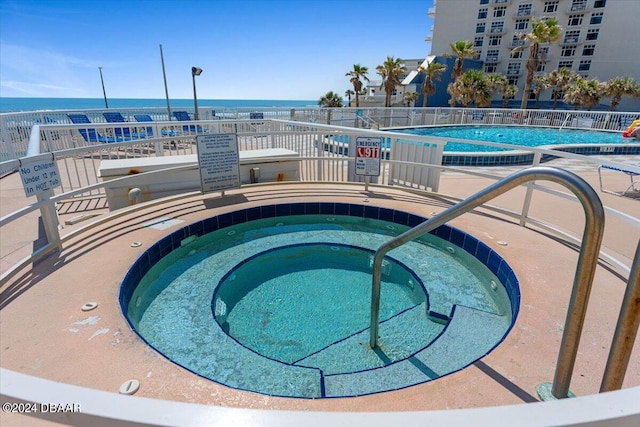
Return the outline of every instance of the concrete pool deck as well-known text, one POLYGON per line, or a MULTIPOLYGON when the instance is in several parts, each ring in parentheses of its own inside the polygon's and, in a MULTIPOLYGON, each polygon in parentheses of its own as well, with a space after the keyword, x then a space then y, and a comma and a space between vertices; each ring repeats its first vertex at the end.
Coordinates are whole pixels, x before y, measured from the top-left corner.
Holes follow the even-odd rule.
MULTIPOLYGON (((448 200, 394 188, 371 187, 366 193, 362 185, 309 184, 300 183, 244 187, 227 193, 225 199, 215 195, 199 195, 132 213, 76 236, 64 245, 63 249, 24 271, 0 289, 1 367, 56 381, 117 393, 121 384, 130 379, 141 381, 137 396, 221 406, 316 411, 410 411, 493 406, 537 402, 536 388, 540 383, 552 381, 578 254, 574 246, 519 225, 513 220, 484 209, 464 215, 450 223, 486 243, 509 263, 520 280, 522 300, 519 316, 511 333, 492 353, 465 369, 434 381, 396 391, 352 398, 313 399, 287 399, 234 390, 199 377, 174 364, 147 346, 129 327, 120 310, 118 299, 120 284, 128 268, 150 244, 186 224, 236 208, 302 201, 332 201, 383 206, 429 217, 449 206, 448 200), (148 222, 167 217, 184 222, 162 229, 145 226, 148 222), (86 302, 98 302, 96 309, 85 313, 81 308, 86 302), (143 243, 138 247, 131 247, 133 242, 143 243)), ((601 263, 596 274, 570 389, 578 396, 598 393, 626 282, 601 263)), ((539 195, 531 213, 552 211, 557 224, 581 230, 582 212, 578 205, 569 210, 548 196, 539 195)), ((35 237, 18 230, 2 231, 3 267, 30 252, 35 237)), ((487 186, 487 180, 445 172, 439 191, 463 197, 487 186)), ((630 260, 639 238, 620 229, 605 236, 604 247, 614 247, 622 259, 630 260)), ((25 204, 20 185, 2 178, 2 215, 25 204), (5 201, 15 201, 10 208, 5 201)), ((604 204, 638 217, 640 201, 633 198, 601 194, 604 204)), ((636 341, 623 387, 640 387, 640 342, 636 341)), ((3 413, 0 418, 1 425, 44 425, 41 420, 3 413)), ((521 205, 523 188, 502 196, 504 204, 521 205)), ((594 168, 576 171, 597 189, 597 173, 594 168)), ((626 181, 624 174, 609 174, 613 187, 626 181)), ((76 212, 61 213, 63 219, 77 216, 76 212)), ((85 224, 69 225, 64 234, 85 224)), ((97 212, 107 211, 96 202, 97 212)))

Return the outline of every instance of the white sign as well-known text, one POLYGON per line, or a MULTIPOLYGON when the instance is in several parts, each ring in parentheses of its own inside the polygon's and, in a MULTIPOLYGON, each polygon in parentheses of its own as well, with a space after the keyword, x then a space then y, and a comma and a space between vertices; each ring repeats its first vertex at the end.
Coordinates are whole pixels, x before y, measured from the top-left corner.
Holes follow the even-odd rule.
POLYGON ((52 158, 51 154, 47 154, 45 158, 28 159, 22 163, 19 169, 22 182, 27 197, 38 195, 57 187, 61 186, 60 175, 57 164, 52 158))
POLYGON ((221 191, 233 188, 239 188, 241 184, 240 177, 239 154, 236 134, 223 134, 201 135, 196 137, 198 152, 198 160, 201 179, 201 187, 203 193, 221 191))
POLYGON ((379 176, 381 163, 380 160, 382 141, 382 137, 356 137, 356 156, 355 160, 356 166, 356 175, 373 176, 379 176))

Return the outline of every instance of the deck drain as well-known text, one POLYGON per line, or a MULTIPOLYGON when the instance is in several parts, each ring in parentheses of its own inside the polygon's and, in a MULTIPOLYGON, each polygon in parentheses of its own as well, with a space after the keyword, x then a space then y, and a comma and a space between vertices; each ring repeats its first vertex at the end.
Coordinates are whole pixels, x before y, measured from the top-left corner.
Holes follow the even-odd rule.
POLYGON ((132 395, 137 392, 140 386, 140 384, 138 380, 134 379, 130 379, 122 384, 119 389, 119 393, 122 394, 128 395, 132 395))
POLYGON ((496 242, 498 243, 496 244, 498 244, 502 246, 506 246, 509 244, 506 241, 500 240, 496 242))
POLYGON ((130 246, 133 247, 139 247, 143 244, 140 242, 132 242, 130 246))
POLYGON ((81 307, 82 311, 90 311, 96 308, 99 305, 95 302, 90 302, 86 303, 81 307))

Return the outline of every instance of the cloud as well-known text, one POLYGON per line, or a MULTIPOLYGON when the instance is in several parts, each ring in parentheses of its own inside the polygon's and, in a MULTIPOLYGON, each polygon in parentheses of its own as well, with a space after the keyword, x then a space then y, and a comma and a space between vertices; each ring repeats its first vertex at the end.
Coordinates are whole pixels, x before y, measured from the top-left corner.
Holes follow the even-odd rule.
POLYGON ((67 55, 54 51, 3 43, 0 47, 1 56, 0 67, 0 84, 3 96, 73 97, 80 97, 87 96, 95 89, 88 90, 84 81, 89 68, 96 70, 98 66, 96 62, 67 55))

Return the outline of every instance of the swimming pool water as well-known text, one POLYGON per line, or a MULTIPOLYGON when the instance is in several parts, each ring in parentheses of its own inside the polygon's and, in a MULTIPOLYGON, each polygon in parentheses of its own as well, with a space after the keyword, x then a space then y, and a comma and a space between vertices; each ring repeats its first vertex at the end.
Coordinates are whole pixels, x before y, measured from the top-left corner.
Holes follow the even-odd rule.
MULTIPOLYGON (((441 126, 439 127, 430 127, 402 129, 394 129, 394 132, 410 133, 415 135, 444 137, 502 143, 533 147, 552 145, 581 144, 621 144, 625 142, 620 133, 567 129, 561 130, 554 128, 519 126, 441 126)), ((508 149, 455 142, 448 142, 443 150, 453 152, 504 151, 508 149)))
MULTIPOLYGON (((130 324, 147 343, 174 362, 199 375, 234 388, 273 395, 299 397, 353 396, 400 388, 434 379, 463 368, 495 347, 511 327, 516 305, 496 276, 474 256, 447 241, 430 234, 393 251, 385 259, 381 308, 380 349, 373 351, 368 347, 371 279, 369 258, 384 241, 407 230, 408 226, 370 218, 339 215, 289 215, 231 224, 199 236, 174 233, 179 239, 171 252, 152 265, 122 304, 130 324), (449 353, 456 345, 455 357, 449 353)), ((484 263, 494 257, 483 250, 484 263)))

